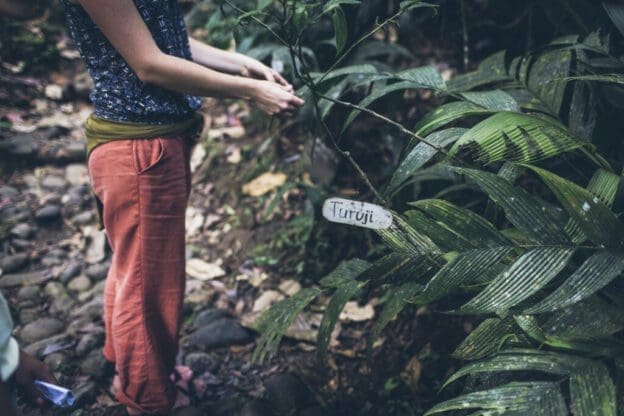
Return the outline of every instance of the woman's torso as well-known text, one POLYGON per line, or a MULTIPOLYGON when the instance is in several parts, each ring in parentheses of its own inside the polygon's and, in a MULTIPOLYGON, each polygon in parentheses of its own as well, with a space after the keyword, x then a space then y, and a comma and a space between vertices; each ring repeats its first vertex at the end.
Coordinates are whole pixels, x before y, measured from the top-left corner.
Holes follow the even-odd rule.
MULTIPOLYGON (((94 89, 90 96, 95 108, 93 113, 98 117, 109 120, 153 124, 163 124, 174 123, 189 117, 201 104, 201 97, 180 94, 154 85, 146 85, 141 82, 133 71, 106 38, 80 5, 71 0, 62 0, 64 7, 70 33, 94 81, 94 89)), ((164 53, 189 60, 191 56, 187 32, 184 24, 182 12, 177 0, 133 0, 140 14, 150 31, 157 45, 164 53)))

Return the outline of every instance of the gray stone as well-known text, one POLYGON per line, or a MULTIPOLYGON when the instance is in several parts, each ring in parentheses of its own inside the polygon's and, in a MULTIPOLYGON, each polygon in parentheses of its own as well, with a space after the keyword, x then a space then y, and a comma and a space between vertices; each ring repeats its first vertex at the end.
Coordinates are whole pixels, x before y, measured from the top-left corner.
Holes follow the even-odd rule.
POLYGON ((44 293, 48 296, 53 298, 56 297, 62 296, 67 294, 65 288, 61 283, 57 282, 48 282, 44 288, 44 293))
POLYGON ((61 214, 61 208, 57 205, 51 204, 43 207, 36 211, 35 216, 36 219, 41 222, 48 222, 56 220, 60 218, 61 214))
POLYGON ((67 187, 68 183, 65 179, 59 176, 52 175, 48 175, 43 178, 41 185, 44 188, 52 190, 61 190, 67 187))
POLYGON ((216 319, 224 318, 228 316, 228 312, 226 310, 213 308, 208 308, 198 313, 194 320, 194 326, 198 328, 205 326, 212 322, 218 320, 216 319))
POLYGON ((55 352, 50 354, 45 357, 44 362, 52 371, 58 371, 67 366, 70 362, 69 358, 65 353, 61 352, 55 352))
POLYGON ((311 407, 316 405, 313 394, 307 386, 296 376, 292 374, 277 374, 270 377, 265 383, 265 397, 280 414, 297 414, 302 409, 311 407))
POLYGON ((33 234, 35 230, 36 229, 29 224, 27 223, 20 223, 11 228, 10 232, 11 234, 12 235, 22 239, 29 239, 33 234))
POLYGON ((4 223, 11 224, 15 224, 27 220, 30 216, 30 211, 27 207, 16 205, 9 205, 0 210, 0 220, 4 223))
POLYGON ((17 299, 21 302, 29 300, 38 300, 41 291, 39 287, 35 286, 28 286, 20 288, 20 289, 17 294, 17 299))
POLYGON ((69 290, 77 292, 82 292, 88 290, 91 286, 91 282, 89 278, 83 275, 81 275, 71 280, 67 286, 69 290))
POLYGON ((53 277, 49 270, 39 270, 37 271, 27 272, 23 273, 7 274, 0 278, 0 288, 12 287, 17 286, 22 286, 37 285, 43 283, 53 277))
POLYGON ((76 402, 73 407, 77 409, 82 408, 88 403, 92 403, 96 396, 97 392, 97 384, 93 381, 86 381, 88 382, 81 383, 75 388, 73 390, 76 402))
POLYGON ((65 292, 57 297, 53 298, 53 301, 50 307, 50 312, 53 314, 58 314, 67 315, 74 307, 76 303, 74 299, 65 292))
POLYGON ((25 325, 19 333, 20 340, 27 343, 32 343, 49 337, 57 334, 63 331, 65 327, 64 323, 54 318, 41 318, 25 325))
POLYGON ((58 257, 58 256, 52 254, 48 254, 43 257, 40 261, 42 266, 49 267, 60 265, 63 263, 63 259, 58 257))
POLYGON ((78 185, 88 184, 89 182, 88 170, 85 164, 68 164, 65 169, 65 178, 70 184, 75 186, 78 185))
POLYGON ((84 356, 88 354, 93 350, 103 345, 104 339, 104 331, 95 332, 89 333, 80 338, 75 350, 76 354, 80 357, 84 356))
POLYGON ((15 188, 7 185, 0 185, 0 197, 4 198, 8 198, 12 199, 17 197, 19 195, 19 191, 15 188))
POLYGON ((21 325, 24 325, 29 323, 39 318, 40 314, 40 312, 39 308, 35 307, 29 307, 21 309, 20 308, 19 315, 19 321, 21 325))
POLYGON ((101 379, 107 374, 108 364, 101 350, 97 349, 91 351, 84 359, 80 367, 82 373, 93 377, 96 379, 101 379))
POLYGON ((85 225, 89 224, 93 222, 95 218, 95 214, 91 211, 84 211, 74 216, 71 220, 73 224, 78 225, 85 225))
POLYGON ((11 273, 17 271, 26 265, 28 261, 28 254, 23 253, 16 254, 7 256, 0 259, 0 268, 3 273, 11 273))
POLYGON ((91 265, 86 268, 85 273, 86 275, 94 280, 98 281, 106 278, 110 265, 107 261, 103 263, 100 263, 91 265))
POLYGON ((247 344, 253 340, 251 332, 244 328, 234 319, 220 319, 200 328, 186 337, 185 341, 186 345, 207 349, 217 348, 226 346, 247 344))
POLYGON ((239 416, 280 416, 275 412, 270 403, 263 399, 255 399, 245 404, 241 410, 236 414, 239 416))
POLYGON ((185 407, 179 408, 174 410, 173 413, 174 416, 203 416, 206 414, 193 406, 187 406, 185 407))
POLYGON ((106 240, 106 234, 101 230, 93 230, 90 236, 89 240, 90 240, 85 257, 85 261, 90 264, 95 264, 99 263, 104 260, 106 253, 105 254, 106 240))
POLYGON ((97 317, 102 315, 103 306, 103 302, 101 297, 96 297, 96 298, 74 310, 71 313, 72 318, 87 317, 90 319, 93 319, 97 317))
POLYGON ((215 373, 219 366, 219 361, 215 358, 209 354, 201 352, 194 352, 187 355, 184 361, 186 365, 192 369, 194 374, 198 375, 203 373, 207 371, 213 373, 215 373))
POLYGON ((41 358, 41 354, 48 345, 59 344, 64 344, 70 342, 72 339, 68 334, 64 333, 63 334, 55 335, 51 337, 35 342, 27 346, 21 345, 27 353, 41 358))
POLYGON ((61 282, 65 283, 69 282, 72 278, 80 274, 80 272, 82 268, 81 264, 77 262, 71 262, 65 267, 61 273, 60 272, 59 278, 61 282))

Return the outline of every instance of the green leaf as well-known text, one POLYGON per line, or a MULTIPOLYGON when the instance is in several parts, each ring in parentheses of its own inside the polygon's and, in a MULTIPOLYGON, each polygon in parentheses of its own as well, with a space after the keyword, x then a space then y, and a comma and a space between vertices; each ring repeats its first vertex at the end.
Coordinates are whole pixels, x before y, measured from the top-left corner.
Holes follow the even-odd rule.
POLYGON ((413 9, 426 7, 431 8, 436 8, 440 6, 433 4, 424 2, 420 0, 407 0, 401 2, 399 7, 402 12, 405 12, 413 9))
POLYGON ((615 387, 604 364, 598 361, 587 359, 572 355, 523 349, 524 350, 512 350, 501 353, 494 357, 468 365, 454 374, 446 381, 445 386, 466 375, 488 372, 513 371, 536 371, 569 377, 573 414, 578 415, 615 416, 615 387))
POLYGON ((396 317, 405 307, 410 301, 413 296, 421 290, 423 286, 421 284, 414 282, 407 282, 399 286, 390 286, 388 294, 388 300, 374 324, 370 332, 369 341, 370 345, 379 336, 388 323, 396 317))
POLYGON ((272 0, 257 0, 257 9, 262 10, 269 6, 272 2, 272 0))
POLYGON ((563 126, 553 121, 528 115, 511 112, 501 112, 490 117, 476 125, 462 136, 451 149, 450 155, 455 156, 461 151, 478 160, 485 163, 490 163, 504 160, 530 163, 555 156, 585 146, 584 142, 574 136, 563 126))
POLYGON ((586 236, 598 246, 610 248, 624 248, 624 226, 602 201, 587 190, 565 179, 545 170, 532 166, 526 165, 526 167, 536 172, 555 195, 569 215, 573 218, 586 236))
POLYGON ((347 302, 358 295, 365 283, 355 280, 351 280, 337 288, 332 296, 324 312, 319 328, 317 341, 318 347, 318 354, 319 358, 322 362, 326 361, 330 338, 338 320, 341 312, 344 308, 347 302))
POLYGON ((407 81, 412 81, 416 87, 430 89, 437 91, 446 91, 446 85, 441 75, 435 66, 427 66, 421 67, 411 68, 400 72, 395 75, 396 78, 407 81))
POLYGON ((321 285, 326 288, 337 288, 345 284, 354 279, 370 267, 371 267, 371 263, 360 259, 353 259, 351 260, 343 261, 331 272, 320 280, 321 285))
POLYGON ((505 70, 505 51, 500 51, 490 56, 483 60, 476 71, 465 74, 459 75, 447 82, 448 87, 450 91, 457 92, 467 91, 488 85, 495 84, 511 80, 511 78, 505 70))
POLYGON ((336 43, 337 55, 338 55, 343 51, 347 41, 348 32, 347 31, 347 23, 346 18, 343 11, 341 7, 335 7, 332 12, 332 20, 334 28, 334 34, 336 43))
POLYGON ((259 318, 256 327, 261 333, 252 357, 255 362, 264 362, 266 358, 270 358, 275 353, 284 334, 302 310, 320 294, 322 290, 315 288, 306 288, 301 290, 294 295, 275 304, 259 318))
POLYGON ((568 414, 564 400, 557 383, 551 382, 543 382, 521 383, 517 382, 507 384, 498 388, 466 394, 439 404, 428 411, 424 416, 455 410, 481 409, 488 410, 477 414, 485 415, 510 415, 519 416, 523 415, 546 416, 567 416, 568 414))
POLYGON ((393 223, 391 227, 387 229, 377 230, 377 233, 388 246, 394 251, 398 253, 402 253, 408 255, 414 255, 431 254, 435 255, 440 253, 439 249, 430 238, 417 230, 402 218, 393 213, 393 223))
POLYGON ((491 173, 472 169, 456 168, 458 172, 470 177, 478 186, 484 190, 493 201, 504 209, 507 219, 523 234, 532 240, 545 245, 570 245, 570 241, 562 227, 545 206, 521 188, 513 186, 505 179, 491 173))
POLYGON ((497 248, 501 246, 511 246, 514 244, 502 234, 489 222, 470 210, 458 207, 449 202, 438 199, 426 199, 409 203, 412 206, 422 211, 455 232, 465 240, 474 242, 474 248, 497 248), (477 240, 474 236, 480 236, 477 240))
MULTIPOLYGON (((385 191, 386 195, 390 194, 402 185, 414 172, 422 167, 434 157, 438 153, 437 149, 424 142, 420 142, 411 150, 399 165, 395 171, 385 191)), ((443 148, 457 140, 467 130, 459 128, 452 128, 436 132, 426 137, 427 142, 443 148)))
POLYGON ((613 253, 604 251, 596 253, 590 257, 560 286, 550 295, 545 299, 539 303, 527 309, 524 313, 534 314, 554 311, 574 304, 590 296, 604 287, 624 271, 624 255, 621 253, 613 253))
POLYGON ((510 316, 505 318, 490 318, 485 320, 463 340, 453 353, 453 357, 464 360, 475 360, 483 358, 497 352, 506 345, 511 346, 526 346, 527 342, 521 334, 519 334, 513 319, 510 316))
POLYGON ((573 80, 590 81, 615 84, 624 85, 624 74, 603 74, 601 75, 585 75, 569 77, 565 78, 567 80, 573 80))
POLYGON ((415 125, 414 129, 415 133, 421 136, 426 136, 438 129, 458 120, 471 116, 488 115, 496 111, 487 109, 473 103, 465 101, 456 101, 441 106, 426 115, 415 125))
POLYGON ((506 256, 512 252, 514 248, 508 247, 500 247, 492 249, 479 249, 462 252, 441 268, 431 280, 427 284, 421 294, 416 297, 414 301, 418 303, 430 303, 450 294, 463 286, 471 283, 485 275, 506 256))
MULTIPOLYGON (((368 96, 358 103, 358 106, 366 108, 375 101, 392 93, 397 91, 418 88, 412 81, 404 81, 375 88, 368 96)), ((341 132, 344 132, 360 113, 362 111, 358 109, 353 109, 343 125, 341 132)))
POLYGON ((624 5, 615 1, 604 1, 602 4, 610 18, 613 22, 621 34, 624 36, 624 5))
POLYGON ((574 251, 566 248, 537 248, 527 252, 514 262, 509 269, 499 274, 491 284, 461 308, 461 312, 478 313, 498 312, 508 310, 539 291, 555 277, 568 263, 574 251))
POLYGON ((460 94, 464 99, 487 109, 500 111, 519 112, 520 108, 515 99, 507 93, 501 90, 492 90, 494 91, 476 92, 468 92, 460 94))

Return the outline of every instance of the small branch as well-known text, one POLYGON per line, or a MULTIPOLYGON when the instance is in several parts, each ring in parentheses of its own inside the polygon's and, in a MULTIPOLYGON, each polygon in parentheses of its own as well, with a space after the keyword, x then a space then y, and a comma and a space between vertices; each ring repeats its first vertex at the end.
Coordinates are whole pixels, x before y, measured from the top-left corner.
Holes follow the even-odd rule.
POLYGON ((470 62, 469 55, 469 39, 467 19, 466 11, 465 0, 460 0, 461 10, 461 16, 463 32, 463 47, 464 59, 463 57, 464 71, 466 72, 468 71, 470 62))

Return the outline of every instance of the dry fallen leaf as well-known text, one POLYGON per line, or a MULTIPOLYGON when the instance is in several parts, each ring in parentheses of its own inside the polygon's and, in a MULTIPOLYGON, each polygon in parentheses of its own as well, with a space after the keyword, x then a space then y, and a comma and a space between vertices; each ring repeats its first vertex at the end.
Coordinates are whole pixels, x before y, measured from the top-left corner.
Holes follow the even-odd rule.
POLYGON ((263 195, 282 186, 286 181, 287 175, 283 173, 275 173, 267 172, 256 178, 250 182, 244 185, 242 189, 244 194, 256 197, 263 195))
POLYGON ((417 357, 413 357, 408 363, 405 368, 401 375, 402 380, 413 390, 417 390, 419 381, 421 376, 422 369, 422 365, 417 357))
POLYGON ((284 299, 284 295, 277 291, 273 290, 268 290, 260 295, 255 301, 253 307, 252 312, 256 313, 260 313, 266 311, 271 305, 280 300, 284 299))
POLYGON ((199 280, 209 280, 224 276, 226 274, 224 270, 218 265, 213 263, 209 263, 197 258, 192 258, 187 261, 186 266, 186 273, 190 276, 199 280))
POLYGON ((227 158, 227 162, 233 164, 239 164, 242 159, 241 153, 241 149, 237 147, 236 147, 227 158))
POLYGON ((301 290, 301 286, 297 281, 290 279, 288 279, 279 284, 279 290, 288 296, 292 296, 301 290))
POLYGON ((375 314, 373 305, 369 303, 361 308, 356 301, 351 301, 346 304, 340 316, 340 320, 358 322, 369 320, 373 318, 375 314))

